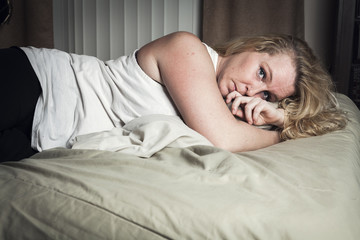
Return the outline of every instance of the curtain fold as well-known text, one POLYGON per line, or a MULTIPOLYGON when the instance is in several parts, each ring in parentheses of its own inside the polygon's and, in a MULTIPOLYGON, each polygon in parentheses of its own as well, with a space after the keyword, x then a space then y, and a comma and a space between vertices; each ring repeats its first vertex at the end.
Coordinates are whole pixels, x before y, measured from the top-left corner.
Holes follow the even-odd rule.
POLYGON ((153 40, 169 33, 177 31, 188 31, 200 36, 201 6, 201 0, 53 0, 54 16, 54 30, 55 48, 69 52, 96 56, 103 60, 113 59, 123 55, 128 55, 136 49, 153 40))
POLYGON ((11 18, 8 24, 0 25, 0 48, 4 48, 12 46, 31 46, 53 48, 53 31, 52 8, 52 1, 46 0, 12 0, 13 9, 11 18))
POLYGON ((202 33, 203 41, 210 45, 218 44, 238 36, 245 36, 272 33, 277 33, 290 34, 304 39, 304 0, 220 0, 203 0, 203 26, 202 33))

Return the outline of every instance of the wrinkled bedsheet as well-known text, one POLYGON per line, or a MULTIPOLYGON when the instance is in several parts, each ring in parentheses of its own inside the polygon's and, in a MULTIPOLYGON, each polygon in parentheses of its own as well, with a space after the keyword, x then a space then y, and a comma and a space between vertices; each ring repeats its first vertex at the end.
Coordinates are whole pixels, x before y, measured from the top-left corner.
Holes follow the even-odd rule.
MULTIPOLYGON (((176 146, 177 142, 190 135, 179 134, 173 139, 172 146, 164 146, 151 154, 143 137, 136 137, 137 147, 124 148, 145 155, 123 152, 118 148, 114 151, 96 149, 100 141, 91 141, 93 149, 54 149, 45 151, 23 161, 0 164, 0 239, 296 239, 303 240, 360 239, 360 112, 346 96, 338 95, 341 107, 348 112, 350 121, 346 129, 322 136, 288 141, 260 150, 234 154, 197 141, 185 141, 186 146, 176 146)), ((134 128, 126 130, 131 132, 134 128)))

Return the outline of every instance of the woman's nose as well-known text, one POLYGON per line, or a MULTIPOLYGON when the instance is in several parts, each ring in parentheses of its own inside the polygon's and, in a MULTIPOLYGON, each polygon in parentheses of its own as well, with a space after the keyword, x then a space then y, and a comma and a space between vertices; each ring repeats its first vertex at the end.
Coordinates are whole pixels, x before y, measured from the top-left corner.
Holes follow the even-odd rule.
POLYGON ((246 95, 251 97, 257 94, 259 92, 253 87, 255 86, 249 85, 245 87, 247 88, 247 90, 246 95))
POLYGON ((263 86, 261 85, 263 84, 253 84, 251 85, 247 85, 246 88, 247 90, 246 95, 250 97, 255 97, 261 93, 261 92, 265 90, 263 86))

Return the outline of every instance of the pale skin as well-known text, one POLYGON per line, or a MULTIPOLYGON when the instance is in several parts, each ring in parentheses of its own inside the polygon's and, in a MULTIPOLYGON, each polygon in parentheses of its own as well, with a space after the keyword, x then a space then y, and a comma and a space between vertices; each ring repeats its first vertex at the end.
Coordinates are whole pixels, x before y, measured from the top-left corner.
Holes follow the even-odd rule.
POLYGON ((282 126, 284 119, 284 114, 282 110, 276 109, 262 99, 269 93, 272 101, 289 96, 294 92, 295 70, 291 63, 289 56, 285 55, 275 59, 266 54, 261 56, 243 53, 228 57, 219 57, 216 72, 206 48, 198 38, 190 33, 178 32, 161 38, 150 43, 141 48, 137 54, 137 59, 140 66, 147 75, 167 88, 183 119, 188 126, 203 135, 217 147, 234 152, 253 150, 276 144, 280 141, 279 133, 275 131, 268 131, 256 128, 250 124, 259 124, 266 123, 282 126), (245 106, 243 111, 236 111, 230 112, 224 101, 224 97, 227 97, 226 101, 234 100, 233 108, 237 110, 240 105, 245 106), (233 113, 247 120, 249 122, 239 121, 234 118, 233 113), (265 73, 259 71, 261 65, 265 73), (269 75, 262 80, 264 73, 269 75))

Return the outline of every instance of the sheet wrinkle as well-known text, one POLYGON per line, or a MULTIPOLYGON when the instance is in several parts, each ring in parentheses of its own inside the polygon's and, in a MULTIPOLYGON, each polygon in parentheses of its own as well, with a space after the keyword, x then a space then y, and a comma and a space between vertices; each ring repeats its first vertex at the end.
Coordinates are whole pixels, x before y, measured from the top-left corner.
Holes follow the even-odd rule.
POLYGON ((190 128, 177 116, 154 114, 156 115, 147 115, 133 120, 121 127, 114 128, 108 131, 101 132, 77 136, 72 148, 75 149, 88 149, 103 150, 126 153, 141 157, 148 158, 166 147, 172 147, 183 148, 198 145, 202 145, 213 146, 206 138, 190 128))

